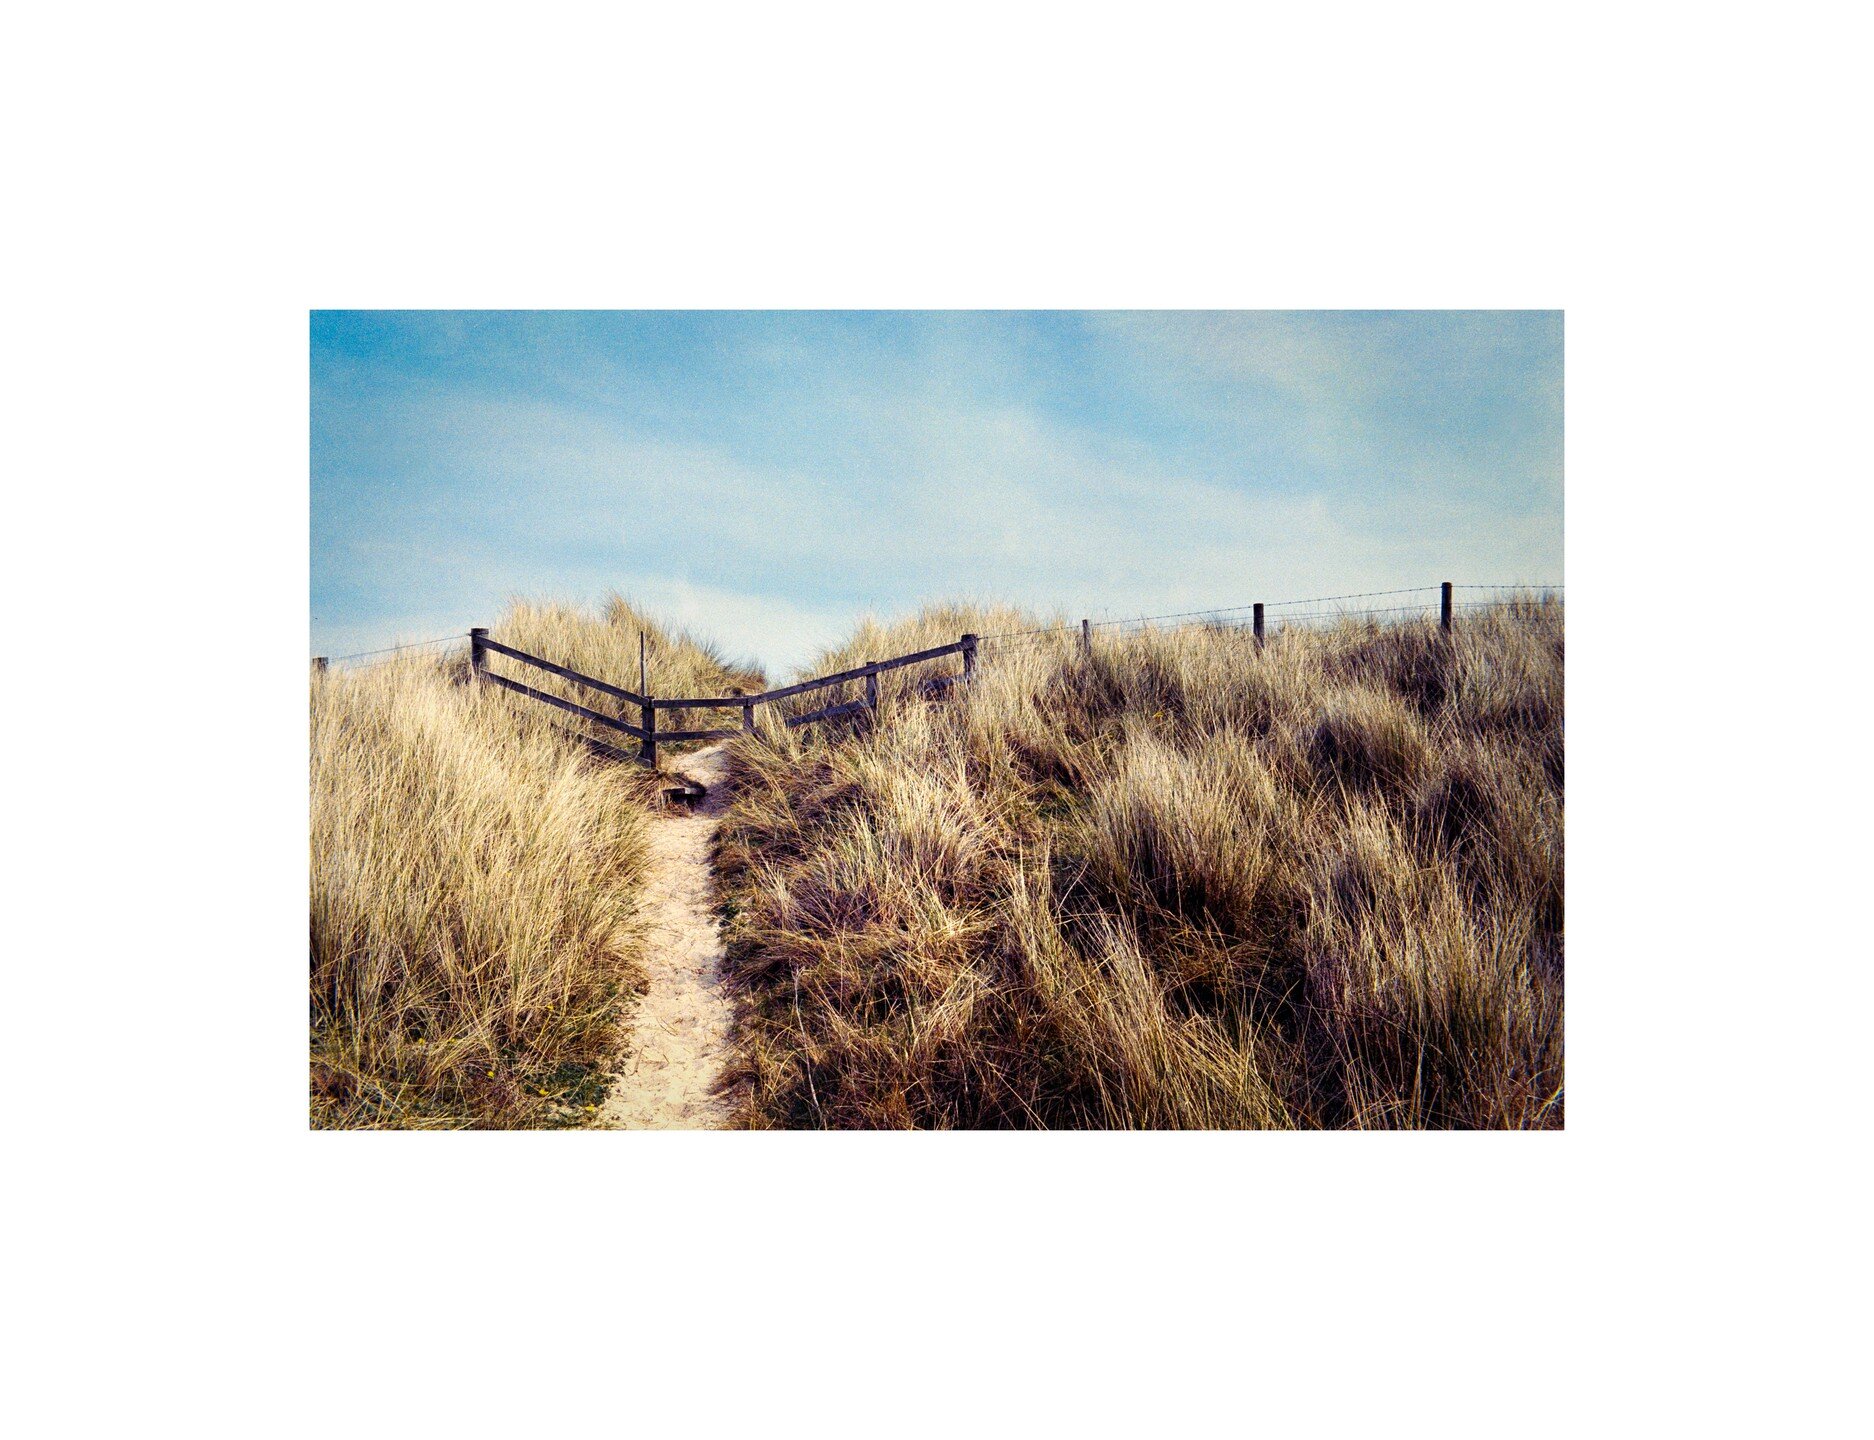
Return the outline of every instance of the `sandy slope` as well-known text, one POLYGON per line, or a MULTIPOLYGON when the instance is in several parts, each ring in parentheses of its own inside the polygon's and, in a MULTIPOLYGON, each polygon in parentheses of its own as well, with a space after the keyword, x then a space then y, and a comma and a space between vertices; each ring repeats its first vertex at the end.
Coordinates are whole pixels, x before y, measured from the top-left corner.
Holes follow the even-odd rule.
POLYGON ((710 845, 725 802, 727 755, 718 745, 681 758, 676 768, 705 785, 708 792, 692 814, 674 813, 652 821, 651 859, 646 891, 648 991, 635 1012, 629 1051, 599 1118, 601 1127, 635 1129, 695 1129, 720 1127, 733 1107, 711 1091, 728 1057, 731 1006, 718 978, 723 951, 711 895, 710 845))

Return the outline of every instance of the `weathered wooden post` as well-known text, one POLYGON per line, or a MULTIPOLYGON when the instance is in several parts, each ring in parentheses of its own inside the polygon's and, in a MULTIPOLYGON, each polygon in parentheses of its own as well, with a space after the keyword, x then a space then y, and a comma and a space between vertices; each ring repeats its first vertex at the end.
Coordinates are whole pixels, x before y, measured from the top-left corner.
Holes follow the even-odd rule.
MULTIPOLYGON (((879 694, 878 673, 876 669, 868 669, 865 678, 865 702, 869 710, 876 716, 879 706, 879 694)), ((875 662, 869 659, 864 663, 869 667, 874 666, 875 662)))
POLYGON ((1265 627, 1264 606, 1263 602, 1255 602, 1253 606, 1253 630, 1255 642, 1259 646, 1263 643, 1265 636, 1265 627))
POLYGON ((656 726, 656 710, 651 697, 646 695, 641 708, 641 727, 644 733, 640 747, 639 757, 640 762, 655 769, 657 763, 656 726))
POLYGON ((486 668, 486 641, 489 630, 485 627, 475 627, 470 630, 472 677, 480 681, 486 668))
POLYGON ((647 652, 645 634, 640 631, 640 666, 641 724, 644 734, 641 744, 639 758, 642 764, 655 768, 657 761, 655 733, 656 729, 656 712, 648 685, 647 652))
MULTIPOLYGON (((744 700, 741 710, 743 733, 751 735, 755 734, 754 704, 753 700, 744 700)), ((736 687, 731 690, 731 695, 741 696, 745 693, 741 687, 736 687)))
POLYGON ((973 678, 976 666, 978 636, 973 633, 965 633, 960 638, 963 660, 963 678, 967 681, 973 678))
POLYGON ((1083 655, 1091 659, 1092 650, 1090 628, 1090 621, 1084 617, 1081 623, 1081 640, 1083 655))
POLYGON ((1452 630, 1453 622, 1453 586, 1451 582, 1442 582, 1441 591, 1441 611, 1440 622, 1441 630, 1448 633, 1452 630))

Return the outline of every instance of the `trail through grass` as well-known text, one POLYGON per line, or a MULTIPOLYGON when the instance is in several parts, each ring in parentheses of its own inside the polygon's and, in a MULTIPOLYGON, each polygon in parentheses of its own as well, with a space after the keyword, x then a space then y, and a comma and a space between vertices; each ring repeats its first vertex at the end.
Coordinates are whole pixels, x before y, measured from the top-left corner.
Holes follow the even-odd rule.
POLYGON ((611 1085, 600 1123, 609 1128, 718 1128, 732 1115, 732 1104, 716 1091, 731 1056, 731 1004, 722 982, 723 947, 716 916, 711 863, 712 841, 727 800, 728 754, 719 744, 687 756, 673 768, 707 787, 694 811, 669 813, 650 822, 648 860, 641 889, 644 936, 642 959, 647 988, 635 1012, 623 1067, 611 1085))

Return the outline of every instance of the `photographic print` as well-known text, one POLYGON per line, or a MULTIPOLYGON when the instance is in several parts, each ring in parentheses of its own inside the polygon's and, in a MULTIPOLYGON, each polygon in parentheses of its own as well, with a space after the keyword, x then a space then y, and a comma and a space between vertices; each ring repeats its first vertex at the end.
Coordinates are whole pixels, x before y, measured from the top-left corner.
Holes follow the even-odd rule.
POLYGON ((312 525, 310 1111, 319 1128, 1532 1129, 1564 1124, 1563 322, 1558 312, 646 312, 314 312, 311 322, 312 525))

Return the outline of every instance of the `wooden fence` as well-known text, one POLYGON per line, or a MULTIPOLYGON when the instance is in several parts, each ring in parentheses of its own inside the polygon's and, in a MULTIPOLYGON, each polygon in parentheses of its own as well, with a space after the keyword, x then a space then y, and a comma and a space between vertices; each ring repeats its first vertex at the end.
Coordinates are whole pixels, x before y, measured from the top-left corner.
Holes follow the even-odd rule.
MULTIPOLYGON (((975 674, 978 636, 966 632, 957 642, 904 655, 763 692, 715 697, 655 697, 634 692, 491 639, 485 627, 469 631, 471 663, 474 677, 639 740, 638 760, 655 766, 658 744, 732 737, 755 731, 755 708, 818 690, 864 680, 864 699, 830 704, 814 711, 783 717, 789 727, 877 712, 879 674, 956 654, 962 657, 962 679, 975 674), (615 698, 638 709, 640 720, 636 725, 493 672, 487 664, 491 652, 615 698), (739 728, 658 730, 658 710, 725 709, 741 711, 739 728)), ((596 748, 621 757, 626 753, 599 743, 596 748)))

